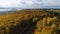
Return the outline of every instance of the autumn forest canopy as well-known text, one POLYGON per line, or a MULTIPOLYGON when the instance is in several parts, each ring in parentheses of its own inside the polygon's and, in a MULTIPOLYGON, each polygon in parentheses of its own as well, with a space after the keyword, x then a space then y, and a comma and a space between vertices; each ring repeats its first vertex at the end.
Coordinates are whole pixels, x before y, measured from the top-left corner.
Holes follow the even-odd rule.
POLYGON ((2 15, 0 15, 0 34, 60 34, 60 10, 48 10, 34 9, 27 9, 25 10, 18 10, 14 12, 12 12, 2 15))

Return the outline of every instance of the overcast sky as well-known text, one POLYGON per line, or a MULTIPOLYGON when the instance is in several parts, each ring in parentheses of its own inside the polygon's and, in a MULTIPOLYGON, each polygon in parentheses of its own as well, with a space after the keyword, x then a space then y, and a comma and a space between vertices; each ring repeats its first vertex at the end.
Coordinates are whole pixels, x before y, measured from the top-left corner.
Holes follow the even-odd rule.
POLYGON ((37 7, 41 8, 43 5, 43 7, 48 6, 60 6, 60 0, 0 0, 0 8, 4 8, 2 7, 9 8, 14 8, 12 7, 17 8, 25 8, 29 7, 29 8, 33 7, 37 7))
POLYGON ((44 8, 45 7, 50 8, 54 7, 55 8, 60 8, 60 0, 0 0, 0 8, 44 8))

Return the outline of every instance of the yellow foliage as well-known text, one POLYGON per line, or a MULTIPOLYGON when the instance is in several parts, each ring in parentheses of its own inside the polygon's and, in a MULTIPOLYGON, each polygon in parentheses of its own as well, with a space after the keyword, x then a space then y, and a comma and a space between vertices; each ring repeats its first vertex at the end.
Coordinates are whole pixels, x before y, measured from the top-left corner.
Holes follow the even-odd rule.
MULTIPOLYGON (((34 30, 34 33, 32 32, 33 34, 51 34, 53 28, 54 29, 55 26, 57 25, 54 22, 56 22, 56 20, 58 20, 56 16, 54 16, 51 14, 47 12, 45 12, 45 10, 34 10, 33 8, 32 10, 20 10, 20 11, 15 11, 15 12, 12 12, 4 15, 0 15, 0 34, 4 34, 5 33, 5 34, 17 34, 18 33, 18 34, 21 34, 22 33, 22 34, 27 34, 25 33, 27 31, 28 32, 28 34, 30 34, 30 32, 31 30, 27 30, 27 29, 30 29, 30 28, 34 30), (52 15, 53 17, 48 17, 52 15), (51 21, 52 25, 50 24, 51 21), (36 28, 34 28, 35 26, 36 28), (47 24, 45 25, 45 24, 47 24), (46 26, 46 25, 48 25, 46 26), (33 28, 34 28, 34 29, 33 28)), ((59 25, 60 26, 60 25, 59 25)))

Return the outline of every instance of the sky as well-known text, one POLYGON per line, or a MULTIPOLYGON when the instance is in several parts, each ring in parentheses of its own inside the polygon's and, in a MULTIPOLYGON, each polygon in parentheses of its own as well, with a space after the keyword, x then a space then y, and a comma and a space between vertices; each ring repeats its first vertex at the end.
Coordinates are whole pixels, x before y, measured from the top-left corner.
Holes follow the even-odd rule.
POLYGON ((60 8, 60 0, 0 0, 0 8, 60 8))

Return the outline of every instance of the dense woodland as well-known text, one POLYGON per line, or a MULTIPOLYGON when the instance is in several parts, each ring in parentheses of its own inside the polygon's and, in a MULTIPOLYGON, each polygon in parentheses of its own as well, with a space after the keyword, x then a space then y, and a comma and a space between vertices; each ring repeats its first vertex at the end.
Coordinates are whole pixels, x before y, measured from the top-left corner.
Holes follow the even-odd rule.
POLYGON ((0 15, 0 34, 60 34, 60 10, 47 10, 33 9, 28 9, 26 10, 18 10, 14 12, 8 13, 9 14, 0 15))

